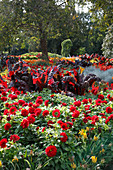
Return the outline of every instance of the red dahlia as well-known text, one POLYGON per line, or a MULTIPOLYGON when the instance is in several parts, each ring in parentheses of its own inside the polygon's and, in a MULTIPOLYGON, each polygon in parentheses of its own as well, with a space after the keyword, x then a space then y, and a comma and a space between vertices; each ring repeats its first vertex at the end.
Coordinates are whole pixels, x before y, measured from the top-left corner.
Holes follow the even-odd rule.
POLYGON ((56 109, 52 111, 53 118, 54 117, 60 117, 60 113, 61 115, 60 110, 56 109))
POLYGON ((3 148, 8 147, 6 145, 7 141, 6 137, 5 139, 4 137, 0 142, 0 147, 3 148))
POLYGON ((11 100, 17 99, 17 95, 12 95, 11 98, 11 100))
POLYGON ((61 127, 63 130, 67 130, 68 129, 67 124, 68 123, 63 123, 62 122, 61 127))
POLYGON ((84 99, 82 100, 83 104, 87 104, 88 102, 88 100, 86 99, 84 99))
POLYGON ((42 113, 42 114, 44 117, 48 115, 49 115, 49 111, 48 110, 44 110, 42 113))
POLYGON ((57 152, 57 148, 53 145, 49 145, 51 146, 48 146, 45 150, 46 155, 49 157, 54 157, 55 156, 57 152))
POLYGON ((20 139, 21 138, 17 135, 15 134, 10 136, 10 141, 12 141, 12 139, 14 143, 20 139))
POLYGON ((35 111, 35 115, 38 117, 41 113, 42 110, 40 108, 36 108, 35 111))
POLYGON ((60 138, 62 142, 66 142, 68 138, 65 132, 60 133, 60 136, 63 136, 60 138))
POLYGON ((10 123, 6 123, 4 126, 4 129, 8 131, 11 127, 11 124, 10 123))
POLYGON ((106 111, 108 114, 112 112, 112 108, 111 107, 108 107, 107 106, 106 111))
POLYGON ((28 116, 29 113, 28 110, 24 109, 22 110, 21 111, 21 115, 25 117, 28 116))
POLYGON ((5 97, 1 97, 1 99, 3 102, 7 101, 7 97, 3 96, 5 97))
POLYGON ((81 101, 76 101, 75 100, 74 105, 79 107, 81 105, 81 101))
POLYGON ((77 118, 79 116, 80 112, 77 110, 75 110, 72 115, 73 118, 77 118))
POLYGON ((44 102, 46 107, 48 107, 49 100, 47 100, 44 102))
POLYGON ((19 102, 18 103, 21 105, 25 104, 25 101, 21 99, 17 101, 19 102))
POLYGON ((31 115, 27 117, 27 119, 29 122, 29 124, 33 124, 35 122, 35 118, 31 115))
POLYGON ((35 112, 35 108, 33 107, 29 107, 29 113, 34 114, 35 112))
POLYGON ((17 110, 18 109, 14 106, 12 106, 9 110, 10 114, 15 114, 15 113, 17 110))
POLYGON ((102 100, 103 98, 104 100, 104 95, 100 94, 99 93, 98 98, 102 100))
POLYGON ((27 119, 23 119, 23 121, 22 121, 20 126, 24 127, 23 128, 23 129, 28 127, 29 125, 29 121, 27 119))

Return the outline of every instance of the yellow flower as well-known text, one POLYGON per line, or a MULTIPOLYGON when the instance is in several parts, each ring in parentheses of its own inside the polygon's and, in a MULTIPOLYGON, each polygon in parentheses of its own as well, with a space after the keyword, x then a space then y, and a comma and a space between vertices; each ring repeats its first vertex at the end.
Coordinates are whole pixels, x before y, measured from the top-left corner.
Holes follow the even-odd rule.
POLYGON ((84 134, 83 132, 84 139, 88 138, 87 137, 86 131, 84 134))
POLYGON ((86 127, 86 131, 89 131, 89 127, 86 127))
POLYGON ((75 20, 76 19, 74 15, 72 19, 75 20))
POLYGON ((12 162, 17 161, 18 163, 18 159, 15 155, 13 160, 12 158, 12 162))
POLYGON ((72 168, 75 169, 76 169, 76 164, 73 162, 71 165, 72 168))
POLYGON ((84 131, 84 129, 80 129, 82 130, 78 132, 80 133, 78 134, 83 135, 84 131))
POLYGON ((105 150, 103 147, 101 152, 103 152, 101 153, 105 152, 105 150))
POLYGON ((94 141, 97 141, 98 139, 98 137, 94 136, 94 141))
POLYGON ((2 161, 0 159, 0 167, 2 167, 2 161))
POLYGON ((97 161, 97 157, 93 156, 91 158, 93 163, 96 163, 97 161))

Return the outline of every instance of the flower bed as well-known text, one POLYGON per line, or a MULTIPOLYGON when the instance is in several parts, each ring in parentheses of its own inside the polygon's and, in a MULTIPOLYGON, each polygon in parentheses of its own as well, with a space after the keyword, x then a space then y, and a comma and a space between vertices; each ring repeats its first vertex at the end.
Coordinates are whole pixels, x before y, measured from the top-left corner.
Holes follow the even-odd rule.
POLYGON ((65 169, 69 170, 74 169, 96 169, 105 167, 113 158, 111 153, 113 149, 113 87, 109 88, 109 86, 100 91, 98 85, 94 84, 91 90, 87 93, 82 96, 71 97, 60 94, 52 93, 51 90, 45 88, 40 92, 28 92, 24 93, 14 89, 15 88, 8 89, 6 84, 4 84, 5 90, 1 88, 0 101, 0 165, 1 169, 23 169, 23 170, 27 168, 35 170, 36 169, 65 169))

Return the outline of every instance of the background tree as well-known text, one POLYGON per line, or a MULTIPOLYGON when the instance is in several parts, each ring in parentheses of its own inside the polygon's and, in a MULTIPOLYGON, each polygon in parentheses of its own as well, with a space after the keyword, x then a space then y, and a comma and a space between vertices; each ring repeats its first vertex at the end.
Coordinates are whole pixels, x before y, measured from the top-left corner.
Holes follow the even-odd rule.
POLYGON ((109 29, 107 30, 106 35, 103 41, 102 47, 103 53, 106 57, 111 58, 113 58, 113 24, 107 28, 109 29))

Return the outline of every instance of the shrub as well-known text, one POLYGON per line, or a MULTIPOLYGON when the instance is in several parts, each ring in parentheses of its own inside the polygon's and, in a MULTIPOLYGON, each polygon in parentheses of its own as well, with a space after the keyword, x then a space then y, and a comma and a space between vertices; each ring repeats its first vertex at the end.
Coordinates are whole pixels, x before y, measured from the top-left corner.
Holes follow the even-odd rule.
POLYGON ((67 57, 69 56, 72 45, 72 41, 69 39, 64 40, 61 44, 62 48, 61 51, 61 55, 67 57))

